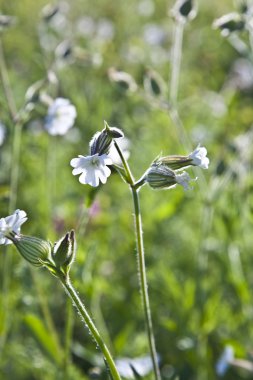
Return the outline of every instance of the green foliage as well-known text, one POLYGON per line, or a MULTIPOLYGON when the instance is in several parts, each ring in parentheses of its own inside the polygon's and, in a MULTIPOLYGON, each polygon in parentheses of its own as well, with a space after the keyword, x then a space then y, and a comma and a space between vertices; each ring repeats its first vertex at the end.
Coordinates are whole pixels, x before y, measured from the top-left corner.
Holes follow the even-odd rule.
MULTIPOLYGON (((16 16, 16 23, 1 36, 12 91, 18 109, 24 106, 26 90, 39 80, 46 80, 44 90, 52 97, 67 97, 77 108, 76 127, 65 136, 49 136, 43 128, 47 107, 36 101, 22 129, 16 207, 27 211, 28 219, 21 232, 55 242, 71 229, 75 229, 78 247, 76 259, 71 271, 74 284, 115 357, 136 357, 148 354, 148 349, 136 267, 136 255, 131 195, 118 174, 114 172, 105 185, 95 189, 80 184, 71 173, 70 160, 78 155, 89 155, 88 144, 94 133, 103 129, 105 119, 110 126, 120 127, 131 142, 129 163, 136 178, 140 177, 157 155, 188 154, 199 142, 207 147, 211 163, 209 171, 192 170, 192 176, 198 178, 193 190, 186 193, 180 188, 164 191, 153 191, 145 186, 140 193, 148 278, 153 322, 163 379, 198 380, 214 380, 219 378, 215 371, 215 365, 227 343, 233 346, 236 358, 252 360, 252 313, 253 265, 252 200, 252 130, 253 108, 252 53, 239 51, 233 48, 249 43, 247 31, 241 31, 224 38, 212 26, 213 20, 233 11, 234 1, 199 2, 197 18, 185 25, 178 99, 178 111, 187 139, 182 143, 182 132, 168 110, 169 98, 163 86, 170 83, 170 52, 173 40, 174 21, 167 13, 175 1, 98 1, 75 0, 71 2, 60 2, 60 18, 48 24, 42 21, 41 10, 48 3, 44 0, 0 0, 2 14, 16 16), (135 92, 124 91, 108 79, 108 70, 113 67, 129 73, 139 86, 135 92), (152 91, 145 92, 144 79, 147 72, 156 74, 148 83, 152 91), (162 37, 153 43, 150 30, 152 26, 159 29, 162 37), (58 47, 64 40, 71 44, 67 55, 58 47), (58 80, 46 79, 51 70, 58 80), (242 77, 247 74, 246 84, 242 77)), ((83 328, 82 321, 68 310, 63 290, 46 271, 32 268, 33 276, 12 247, 0 247, 0 378, 24 380, 31 379, 106 379, 103 362, 90 336, 83 328)), ((14 127, 3 90, 0 94, 0 121, 6 125, 6 138, 0 149, 0 216, 8 215, 14 127)), ((253 373, 239 366, 231 366, 223 378, 231 380, 251 379, 253 373)))

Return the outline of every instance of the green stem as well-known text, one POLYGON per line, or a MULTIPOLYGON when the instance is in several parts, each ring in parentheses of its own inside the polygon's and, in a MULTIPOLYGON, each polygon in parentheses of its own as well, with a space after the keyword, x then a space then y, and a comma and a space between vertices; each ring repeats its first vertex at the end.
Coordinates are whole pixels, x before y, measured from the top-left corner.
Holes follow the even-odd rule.
MULTIPOLYGON (((8 109, 10 120, 14 126, 13 134, 12 155, 10 174, 10 184, 9 207, 9 213, 11 213, 15 210, 17 195, 17 189, 19 165, 19 159, 21 136, 22 126, 17 119, 17 109, 11 86, 3 48, 1 38, 0 40, 0 74, 3 90, 3 91, 8 109)), ((4 294, 4 299, 2 307, 4 318, 4 323, 6 326, 3 332, 1 342, 1 348, 4 347, 10 326, 11 314, 11 309, 9 293, 10 283, 11 279, 12 257, 6 250, 3 262, 2 291, 3 296, 4 294)))
POLYGON ((122 161, 128 180, 129 186, 130 184, 133 200, 134 206, 135 224, 137 245, 138 265, 138 270, 140 282, 140 287, 144 310, 147 331, 148 337, 149 347, 155 378, 155 380, 161 380, 157 354, 154 335, 153 330, 152 322, 150 305, 148 291, 148 286, 147 282, 145 261, 144 248, 143 238, 142 231, 142 223, 140 205, 138 191, 145 182, 145 175, 140 178, 137 182, 135 182, 132 174, 127 162, 124 157, 116 141, 114 141, 115 146, 122 161))
POLYGON ((128 182, 130 185, 134 185, 134 178, 132 174, 128 164, 119 146, 115 140, 114 139, 114 144, 117 151, 121 159, 123 166, 125 170, 128 182))
POLYGON ((1 39, 0 42, 0 68, 1 78, 3 86, 4 94, 6 98, 7 103, 11 121, 15 121, 17 110, 15 102, 11 88, 8 72, 6 65, 3 48, 1 39))
POLYGON ((67 299, 66 306, 66 314, 65 335, 65 339, 64 360, 64 379, 68 380, 68 369, 71 363, 71 346, 73 331, 74 324, 73 323, 73 310, 70 299, 67 299))
POLYGON ((69 277, 60 275, 59 278, 67 293, 81 315, 84 321, 91 333, 93 337, 103 354, 106 362, 110 370, 111 374, 113 380, 122 380, 117 370, 116 366, 110 353, 107 347, 94 324, 85 307, 71 283, 69 277))
POLYGON ((138 267, 140 283, 142 297, 144 309, 148 338, 150 351, 155 377, 156 380, 160 380, 161 378, 158 361, 153 330, 151 314, 149 298, 148 291, 147 279, 146 275, 145 262, 144 248, 142 232, 142 223, 140 205, 138 191, 132 186, 132 193, 134 205, 135 224, 137 244, 138 263, 138 267))
POLYGON ((172 51, 172 69, 170 83, 170 100, 173 106, 175 106, 177 102, 178 92, 179 82, 181 63, 183 38, 184 24, 183 22, 178 21, 176 24, 175 28, 174 41, 172 51))

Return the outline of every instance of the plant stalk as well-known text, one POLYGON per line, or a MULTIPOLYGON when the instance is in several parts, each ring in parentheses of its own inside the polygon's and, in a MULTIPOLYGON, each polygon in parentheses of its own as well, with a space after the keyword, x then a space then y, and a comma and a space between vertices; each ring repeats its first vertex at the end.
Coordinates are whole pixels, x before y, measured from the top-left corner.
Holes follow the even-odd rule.
POLYGON ((134 206, 135 227, 136 233, 137 250, 138 260, 138 270, 140 283, 140 287, 143 304, 149 347, 155 378, 155 380, 161 380, 161 377, 159 367, 154 335, 153 330, 151 312, 148 291, 148 286, 147 282, 145 261, 144 248, 143 238, 142 231, 142 222, 140 206, 138 192, 140 188, 145 182, 145 176, 141 177, 141 179, 136 182, 135 181, 128 164, 124 157, 122 152, 116 141, 113 141, 120 157, 127 176, 129 185, 130 185, 132 194, 134 206))
POLYGON ((121 380, 121 378, 111 355, 108 349, 101 336, 88 313, 85 307, 71 283, 69 277, 65 276, 60 276, 59 274, 59 278, 68 295, 79 312, 97 344, 102 352, 111 374, 113 380, 121 380))
POLYGON ((155 377, 156 380, 161 380, 161 377, 159 367, 154 335, 153 330, 151 314, 149 298, 148 291, 148 287, 146 273, 145 262, 144 247, 142 231, 142 222, 140 206, 138 191, 138 189, 131 187, 133 199, 134 207, 135 224, 137 245, 138 263, 138 268, 140 284, 141 291, 144 310, 148 337, 149 346, 155 377))

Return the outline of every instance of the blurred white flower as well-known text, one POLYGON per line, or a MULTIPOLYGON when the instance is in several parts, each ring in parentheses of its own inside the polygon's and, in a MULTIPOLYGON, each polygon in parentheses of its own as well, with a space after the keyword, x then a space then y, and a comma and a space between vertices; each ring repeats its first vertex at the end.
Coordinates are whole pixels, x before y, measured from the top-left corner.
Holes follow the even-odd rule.
POLYGON ((146 17, 150 17, 154 12, 155 8, 154 2, 151 0, 142 0, 138 3, 137 7, 138 13, 142 16, 146 17))
POLYGON ((0 122, 0 146, 4 144, 3 143, 5 138, 6 131, 6 128, 4 124, 0 122))
MULTIPOLYGON (((117 141, 117 143, 121 150, 126 160, 128 160, 128 159, 130 155, 129 149, 130 145, 130 141, 127 138, 123 137, 124 138, 119 138, 117 141)), ((118 165, 122 165, 122 162, 116 149, 114 144, 112 144, 108 155, 111 159, 113 164, 118 165)))
POLYGON ((107 165, 112 165, 112 161, 107 154, 103 154, 101 155, 95 154, 91 156, 85 156, 79 155, 78 158, 71 159, 70 165, 74 168, 72 172, 73 175, 77 175, 81 174, 79 178, 79 182, 83 184, 88 184, 91 186, 96 187, 99 185, 99 181, 104 184, 106 183, 108 177, 110 176, 111 172, 107 165))
POLYGON ((149 356, 145 356, 143 357, 131 359, 129 358, 125 358, 117 359, 115 362, 118 371, 121 376, 125 378, 131 379, 135 379, 136 377, 134 373, 133 369, 142 377, 146 375, 151 372, 153 367, 151 358, 149 356))
POLYGON ((113 39, 115 32, 113 23, 110 20, 106 19, 100 19, 97 24, 96 29, 96 38, 102 41, 109 41, 113 39))
POLYGON ((91 37, 94 33, 96 29, 96 25, 94 20, 93 18, 88 16, 83 16, 85 17, 82 17, 77 21, 76 26, 77 32, 81 35, 85 37, 91 37))
POLYGON ((25 211, 17 209, 12 215, 0 219, 0 244, 5 245, 13 243, 8 238, 8 237, 13 231, 15 234, 19 234, 21 225, 27 220, 27 215, 25 211))
POLYGON ((207 153, 207 149, 204 147, 197 146, 197 148, 191 153, 190 153, 188 157, 192 160, 192 164, 195 166, 198 166, 202 168, 203 169, 208 169, 209 164, 209 160, 207 156, 206 158, 207 153))
POLYGON ((252 89, 253 85, 253 69, 250 60, 243 58, 238 58, 234 63, 230 72, 228 81, 225 86, 229 88, 238 89, 244 91, 249 91, 252 89))
POLYGON ((210 109, 213 115, 214 116, 220 118, 218 117, 222 117, 226 114, 227 110, 227 107, 223 97, 221 94, 212 91, 208 91, 204 93, 203 98, 205 102, 210 109))
POLYGON ((72 105, 68 99, 60 98, 56 98, 53 103, 49 106, 48 113, 45 120, 45 128, 50 135, 63 135, 67 133, 67 132, 74 124, 75 119, 77 115, 76 108, 72 105))
POLYGON ((217 375, 222 376, 224 376, 231 363, 233 362, 234 358, 234 351, 233 347, 228 345, 228 346, 225 347, 223 352, 221 356, 216 364, 216 371, 217 375))
POLYGON ((144 41, 150 45, 156 45, 154 46, 160 45, 165 41, 166 37, 166 35, 162 27, 156 24, 149 24, 145 25, 143 34, 144 40, 144 41))

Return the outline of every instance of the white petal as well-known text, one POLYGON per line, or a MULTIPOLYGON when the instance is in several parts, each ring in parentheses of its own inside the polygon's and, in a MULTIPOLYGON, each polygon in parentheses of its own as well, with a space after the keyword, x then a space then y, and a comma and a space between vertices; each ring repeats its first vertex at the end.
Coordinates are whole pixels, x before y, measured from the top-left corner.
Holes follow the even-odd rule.
POLYGON ((82 173, 86 171, 85 170, 79 167, 74 169, 73 168, 72 173, 73 175, 77 175, 82 173))

